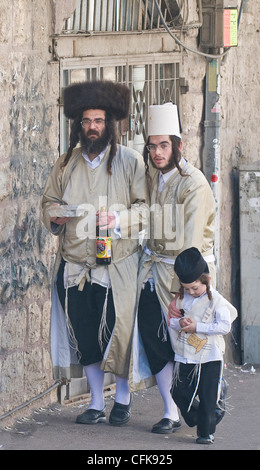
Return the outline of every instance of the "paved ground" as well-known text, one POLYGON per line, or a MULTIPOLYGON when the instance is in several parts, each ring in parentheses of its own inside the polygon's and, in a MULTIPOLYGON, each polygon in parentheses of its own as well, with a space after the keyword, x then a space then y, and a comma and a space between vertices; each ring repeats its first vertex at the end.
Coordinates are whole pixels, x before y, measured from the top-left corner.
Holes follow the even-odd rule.
MULTIPOLYGON (((179 431, 170 435, 157 435, 150 432, 152 425, 161 419, 162 413, 162 403, 157 386, 134 394, 134 398, 131 421, 123 427, 113 427, 106 423, 91 426, 79 425, 75 423, 75 417, 86 409, 87 405, 78 405, 62 406, 58 404, 51 405, 47 408, 35 409, 32 413, 31 417, 17 420, 11 428, 5 428, 4 422, 1 423, 0 436, 0 450, 89 450, 84 459, 85 463, 100 463, 85 459, 103 458, 107 455, 120 455, 119 451, 128 450, 147 455, 156 454, 160 451, 172 457, 178 455, 173 451, 180 450, 260 450, 260 367, 250 372, 251 366, 239 366, 229 365, 225 370, 224 375, 229 385, 228 394, 228 411, 217 428, 214 445, 204 446, 195 443, 196 435, 196 428, 190 428, 184 423, 179 431)), ((113 404, 113 397, 109 396, 106 400, 108 416, 113 404)), ((108 463, 118 467, 117 462, 99 462, 108 463)), ((141 463, 133 460, 132 464, 141 463)))

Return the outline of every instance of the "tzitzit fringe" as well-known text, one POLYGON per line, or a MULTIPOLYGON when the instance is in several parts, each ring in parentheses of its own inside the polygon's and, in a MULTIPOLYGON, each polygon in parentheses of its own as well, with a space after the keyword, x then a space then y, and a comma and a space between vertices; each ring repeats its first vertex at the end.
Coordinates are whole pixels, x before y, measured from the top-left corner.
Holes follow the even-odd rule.
POLYGON ((101 320, 99 328, 98 339, 99 345, 102 352, 104 351, 103 338, 108 343, 111 336, 111 332, 107 324, 107 309, 108 297, 109 289, 107 286, 106 290, 106 294, 104 302, 101 320))

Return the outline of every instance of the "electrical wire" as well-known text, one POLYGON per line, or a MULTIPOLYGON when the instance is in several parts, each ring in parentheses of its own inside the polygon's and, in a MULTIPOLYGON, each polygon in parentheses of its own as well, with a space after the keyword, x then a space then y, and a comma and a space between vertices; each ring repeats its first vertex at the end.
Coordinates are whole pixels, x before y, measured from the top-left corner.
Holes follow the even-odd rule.
MULTIPOLYGON (((209 54, 198 51, 191 48, 187 46, 178 39, 170 30, 164 19, 162 12, 157 0, 155 0, 155 3, 163 24, 165 28, 170 35, 175 41, 177 44, 186 50, 201 56, 213 59, 220 59, 222 58, 229 52, 230 48, 229 48, 224 52, 221 54, 209 54)), ((239 22, 240 20, 242 7, 243 7, 244 0, 241 1, 239 16, 239 22)))

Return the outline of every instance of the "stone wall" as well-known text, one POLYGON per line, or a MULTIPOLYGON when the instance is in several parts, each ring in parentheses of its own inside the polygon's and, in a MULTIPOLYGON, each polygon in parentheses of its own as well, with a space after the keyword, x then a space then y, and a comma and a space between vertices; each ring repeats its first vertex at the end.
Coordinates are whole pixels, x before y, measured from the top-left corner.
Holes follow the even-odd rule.
POLYGON ((49 50, 55 7, 55 2, 42 2, 31 0, 18 0, 12 1, 2 0, 0 6, 0 42, 1 46, 0 59, 0 96, 2 107, 0 122, 1 144, 0 167, 0 254, 1 258, 0 275, 0 404, 0 416, 48 388, 53 383, 49 352, 50 271, 56 245, 41 223, 40 200, 45 181, 51 167, 58 156, 59 129, 57 96, 59 96, 59 74, 58 64, 48 64, 51 57, 49 50))

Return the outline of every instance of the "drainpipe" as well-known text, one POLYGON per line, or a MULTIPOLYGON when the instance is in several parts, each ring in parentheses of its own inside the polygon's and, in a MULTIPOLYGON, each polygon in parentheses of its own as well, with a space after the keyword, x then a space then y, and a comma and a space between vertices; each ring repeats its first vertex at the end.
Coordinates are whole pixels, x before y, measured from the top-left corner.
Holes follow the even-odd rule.
POLYGON ((207 65, 205 91, 205 110, 204 133, 204 146, 202 160, 203 171, 211 187, 216 203, 215 232, 214 251, 216 262, 216 286, 219 287, 219 255, 220 233, 220 185, 219 181, 220 175, 220 127, 221 123, 220 110, 220 78, 219 67, 220 69, 219 59, 211 59, 207 58, 207 65))

